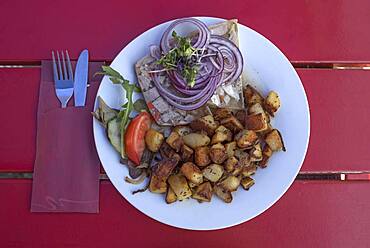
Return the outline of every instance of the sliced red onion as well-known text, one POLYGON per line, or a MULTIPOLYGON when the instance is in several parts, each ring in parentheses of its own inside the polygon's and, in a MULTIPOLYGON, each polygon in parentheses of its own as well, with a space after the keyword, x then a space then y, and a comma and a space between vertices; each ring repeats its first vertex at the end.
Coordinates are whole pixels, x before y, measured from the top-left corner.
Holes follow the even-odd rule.
POLYGON ((158 60, 161 58, 161 53, 160 49, 157 45, 153 45, 151 46, 150 47, 150 55, 154 58, 158 60))
POLYGON ((194 18, 182 18, 184 19, 179 19, 175 21, 167 28, 162 37, 160 42, 160 46, 163 53, 168 53, 171 49, 169 42, 172 33, 171 31, 178 25, 184 23, 190 23, 194 25, 195 25, 198 30, 198 36, 196 41, 194 42, 193 47, 196 48, 202 48, 209 44, 210 36, 210 31, 206 25, 202 22, 194 18))
POLYGON ((158 58, 158 51, 166 54, 172 49, 171 38, 172 31, 178 24, 189 23, 195 25, 198 30, 198 35, 192 38, 191 42, 194 48, 201 49, 201 57, 196 63, 203 63, 198 69, 198 73, 195 79, 195 85, 191 88, 178 70, 169 70, 165 72, 169 78, 175 91, 163 86, 159 80, 159 74, 164 72, 160 70, 151 73, 155 85, 161 95, 168 103, 176 108, 187 111, 197 109, 207 102, 212 96, 219 85, 226 82, 232 82, 239 78, 242 72, 243 66, 243 59, 239 49, 233 42, 219 35, 211 35, 207 26, 202 22, 193 18, 185 18, 174 21, 165 31, 160 42, 160 49, 157 47, 150 47, 152 57, 158 58))

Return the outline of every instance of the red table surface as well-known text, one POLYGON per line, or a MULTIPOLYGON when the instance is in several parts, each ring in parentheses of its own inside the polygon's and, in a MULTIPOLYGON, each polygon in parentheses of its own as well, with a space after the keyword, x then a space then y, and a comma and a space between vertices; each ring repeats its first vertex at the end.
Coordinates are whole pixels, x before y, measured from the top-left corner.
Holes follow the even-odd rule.
MULTIPOLYGON (((50 50, 67 48, 74 59, 83 48, 89 48, 92 60, 112 60, 119 51, 135 37, 149 28, 165 21, 186 16, 217 16, 227 18, 238 18, 240 22, 258 31, 279 47, 291 61, 334 62, 362 62, 370 64, 370 34, 368 25, 370 21, 370 0, 330 0, 326 1, 314 0, 298 1, 294 0, 268 1, 249 0, 245 1, 199 1, 191 0, 179 2, 159 0, 155 1, 121 1, 117 0, 97 1, 47 1, 43 0, 29 1, 1 0, 0 5, 0 65, 14 61, 27 64, 37 64, 42 59, 50 59, 50 50)), ((101 187, 100 213, 95 215, 81 214, 30 214, 31 180, 0 180, 0 247, 225 247, 368 247, 370 241, 369 182, 318 182, 296 181, 284 196, 268 211, 248 222, 235 227, 219 231, 199 232, 181 230, 161 224, 143 215, 122 198, 109 182, 102 182, 101 187)), ((358 70, 311 70, 297 70, 307 93, 311 115, 311 136, 307 156, 302 168, 305 172, 344 171, 370 171, 369 134, 370 72, 358 70)), ((0 116, 0 172, 32 171, 35 151, 36 117, 40 68, 0 69, 0 101, 2 110, 0 116)))
POLYGON ((147 217, 132 207, 119 194, 109 182, 101 183, 100 214, 30 214, 29 210, 31 186, 31 181, 25 180, 1 180, 0 185, 0 194, 3 200, 1 204, 0 218, 2 221, 0 225, 0 241, 1 247, 147 247, 236 247, 365 247, 369 240, 369 233, 370 219, 368 212, 370 205, 370 198, 365 196, 368 192, 369 185, 365 183, 311 183, 295 182, 285 195, 268 211, 246 223, 230 228, 218 231, 186 231, 161 224, 147 217))
POLYGON ((370 1, 366 0, 312 0, 308 1, 284 0, 280 1, 240 0, 236 1, 220 0, 207 1, 191 0, 179 2, 165 0, 147 1, 143 0, 127 1, 118 0, 92 1, 58 0, 54 1, 42 0, 29 1, 25 0, 1 0, 0 5, 0 29, 2 34, 0 38, 0 60, 37 60, 50 57, 50 50, 68 48, 75 57, 83 48, 89 48, 92 59, 112 59, 127 43, 147 29, 165 21, 186 16, 217 16, 225 18, 238 18, 240 22, 256 30, 268 38, 284 52, 290 60, 309 61, 327 60, 342 61, 357 60, 370 61, 370 50, 368 46, 370 42, 370 32, 368 31, 370 1))

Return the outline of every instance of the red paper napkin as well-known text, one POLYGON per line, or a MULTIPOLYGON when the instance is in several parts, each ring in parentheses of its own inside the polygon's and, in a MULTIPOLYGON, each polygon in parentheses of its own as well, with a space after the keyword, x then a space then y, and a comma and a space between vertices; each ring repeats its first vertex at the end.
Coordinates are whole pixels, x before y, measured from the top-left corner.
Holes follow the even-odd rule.
POLYGON ((34 169, 31 208, 31 212, 74 212, 97 213, 99 210, 99 178, 100 162, 95 147, 92 128, 92 116, 90 112, 93 110, 94 101, 101 77, 93 77, 94 72, 100 71, 102 63, 89 63, 89 86, 87 92, 86 106, 82 107, 74 107, 73 96, 68 104, 67 108, 62 109, 55 93, 52 66, 51 61, 43 61, 41 71, 41 80, 39 92, 39 98, 37 118, 37 142, 36 157, 34 169))

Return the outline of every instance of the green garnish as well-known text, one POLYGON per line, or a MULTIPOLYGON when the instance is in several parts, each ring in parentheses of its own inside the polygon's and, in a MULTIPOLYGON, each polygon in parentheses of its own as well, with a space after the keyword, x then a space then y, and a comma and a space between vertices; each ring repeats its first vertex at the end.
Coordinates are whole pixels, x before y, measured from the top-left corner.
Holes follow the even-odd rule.
POLYGON ((165 55, 160 58, 157 63, 161 65, 168 70, 178 70, 191 88, 195 85, 195 79, 198 72, 198 66, 196 62, 197 60, 197 49, 192 46, 189 38, 180 36, 173 30, 172 35, 177 45, 172 49, 165 55))
MULTIPOLYGON (((136 102, 134 104, 133 99, 133 92, 141 92, 141 90, 136 84, 132 83, 131 83, 127 80, 118 72, 111 67, 109 66, 102 66, 102 72, 97 72, 96 74, 104 75, 108 76, 111 81, 115 84, 119 84, 124 88, 125 92, 125 98, 128 100, 121 106, 122 108, 118 114, 117 116, 120 120, 120 130, 122 136, 124 134, 128 124, 130 120, 130 115, 132 111, 136 102)), ((121 138, 121 155, 123 159, 125 157, 124 146, 124 140, 125 139, 121 138)))

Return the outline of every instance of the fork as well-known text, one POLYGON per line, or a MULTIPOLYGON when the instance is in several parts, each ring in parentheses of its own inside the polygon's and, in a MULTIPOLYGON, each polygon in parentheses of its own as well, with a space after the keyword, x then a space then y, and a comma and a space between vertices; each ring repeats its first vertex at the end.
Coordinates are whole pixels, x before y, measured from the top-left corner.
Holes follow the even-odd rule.
POLYGON ((56 52, 57 56, 57 63, 55 58, 54 51, 52 51, 53 67, 55 85, 55 89, 57 97, 61 103, 61 108, 66 108, 67 104, 69 100, 73 94, 74 87, 73 84, 73 75, 72 68, 68 52, 66 49, 66 59, 65 61, 64 53, 65 52, 61 51, 61 55, 62 59, 60 59, 59 52, 59 51, 56 52))

